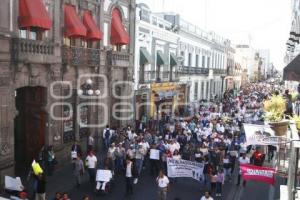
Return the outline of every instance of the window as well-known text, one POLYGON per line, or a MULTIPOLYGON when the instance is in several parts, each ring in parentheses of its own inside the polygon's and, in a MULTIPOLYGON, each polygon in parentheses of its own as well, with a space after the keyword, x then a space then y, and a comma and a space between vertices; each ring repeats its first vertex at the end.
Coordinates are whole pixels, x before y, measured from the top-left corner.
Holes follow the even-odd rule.
POLYGON ((188 55, 188 66, 191 66, 192 64, 192 54, 190 52, 188 55))
POLYGON ((180 54, 183 59, 182 58, 181 64, 184 65, 185 56, 185 52, 183 51, 182 50, 180 54))
POLYGON ((207 81, 206 84, 206 99, 209 100, 209 81, 207 81))
POLYGON ((205 56, 202 56, 202 67, 205 68, 205 56))
POLYGON ((19 32, 20 38, 34 40, 42 40, 43 38, 43 32, 35 28, 30 28, 32 29, 20 29, 19 32))
POLYGON ((196 54, 195 65, 197 67, 199 67, 199 56, 200 55, 196 54))
POLYGON ((19 30, 20 38, 26 39, 27 37, 27 31, 23 29, 21 29, 19 30))
POLYGON ((194 100, 197 101, 198 99, 198 82, 195 82, 194 87, 194 100))
POLYGON ((215 58, 214 60, 215 56, 214 58, 214 52, 212 55, 212 68, 216 67, 215 66, 215 58))
POLYGON ((207 57, 207 68, 210 68, 210 57, 207 57))
POLYGON ((64 40, 64 45, 69 46, 76 46, 76 39, 72 38, 69 38, 65 37, 64 40))
POLYGON ((202 82, 201 87, 201 98, 204 99, 205 93, 204 88, 205 82, 202 82))

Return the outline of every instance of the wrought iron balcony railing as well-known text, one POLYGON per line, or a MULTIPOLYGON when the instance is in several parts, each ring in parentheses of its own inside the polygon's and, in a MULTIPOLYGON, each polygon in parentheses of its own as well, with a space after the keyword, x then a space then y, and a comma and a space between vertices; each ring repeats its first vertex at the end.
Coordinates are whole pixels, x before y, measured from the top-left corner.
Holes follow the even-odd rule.
POLYGON ((207 68, 191 67, 187 66, 183 66, 179 68, 179 72, 182 74, 209 74, 209 69, 207 68))
POLYGON ((97 66, 100 65, 100 49, 95 49, 79 47, 69 46, 63 46, 62 49, 62 60, 64 64, 79 65, 97 66))
POLYGON ((107 51, 107 60, 109 65, 119 67, 130 67, 130 54, 126 52, 112 51, 107 51))

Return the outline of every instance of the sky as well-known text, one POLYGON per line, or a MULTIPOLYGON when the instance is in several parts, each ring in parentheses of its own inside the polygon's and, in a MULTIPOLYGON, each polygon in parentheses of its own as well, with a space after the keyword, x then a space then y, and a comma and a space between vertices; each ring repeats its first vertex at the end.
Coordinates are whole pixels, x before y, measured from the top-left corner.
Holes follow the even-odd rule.
POLYGON ((222 36, 231 40, 234 44, 243 43, 249 44, 256 49, 269 49, 270 51, 271 61, 277 69, 283 69, 284 65, 284 57, 286 49, 286 41, 288 40, 291 24, 291 15, 292 9, 290 0, 137 0, 137 3, 146 3, 152 11, 157 12, 163 11, 168 12, 174 12, 179 13, 181 17, 205 30, 213 31, 222 36))

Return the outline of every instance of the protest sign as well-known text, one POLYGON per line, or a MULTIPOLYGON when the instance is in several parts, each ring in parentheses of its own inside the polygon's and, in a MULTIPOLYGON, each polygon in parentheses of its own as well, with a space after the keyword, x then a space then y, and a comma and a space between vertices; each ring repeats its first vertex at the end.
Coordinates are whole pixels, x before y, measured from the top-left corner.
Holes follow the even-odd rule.
POLYGON ((71 154, 71 158, 73 159, 77 158, 77 151, 72 151, 71 154))
POLYGON ((32 163, 32 168, 35 175, 38 175, 43 173, 43 170, 39 164, 40 163, 37 163, 34 159, 32 163))
POLYGON ((248 180, 252 180, 267 183, 273 185, 275 184, 275 169, 270 168, 266 167, 262 167, 253 165, 245 164, 241 164, 240 167, 242 174, 243 179, 247 181, 248 180))
POLYGON ((13 178, 9 176, 5 176, 5 189, 13 191, 19 191, 19 192, 23 190, 23 186, 21 182, 21 179, 19 177, 13 178))
POLYGON ((243 124, 245 132, 246 137, 246 141, 247 145, 269 145, 263 140, 268 137, 274 136, 274 131, 267 125, 246 124, 243 124))
POLYGON ((109 170, 97 170, 96 179, 96 181, 105 182, 109 182, 111 180, 112 176, 112 172, 109 170))
POLYGON ((150 159, 155 160, 159 160, 159 150, 154 149, 150 149, 150 159))
POLYGON ((180 160, 169 158, 167 159, 167 163, 168 177, 190 177, 196 180, 200 181, 203 174, 203 170, 204 166, 202 163, 195 162, 184 160, 180 160))

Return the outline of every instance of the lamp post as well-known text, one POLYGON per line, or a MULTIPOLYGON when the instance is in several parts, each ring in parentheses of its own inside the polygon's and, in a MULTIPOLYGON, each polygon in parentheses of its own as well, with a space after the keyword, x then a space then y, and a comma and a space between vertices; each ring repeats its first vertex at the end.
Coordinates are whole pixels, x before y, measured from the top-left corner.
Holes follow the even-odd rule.
MULTIPOLYGON (((79 97, 79 98, 84 96, 86 97, 99 96, 101 93, 102 92, 98 89, 93 90, 94 83, 92 79, 90 78, 88 78, 80 87, 76 92, 77 97, 79 97)), ((81 118, 81 110, 77 111, 77 105, 76 108, 76 113, 80 113, 79 114, 77 117, 81 118)), ((82 123, 79 123, 79 129, 78 127, 79 134, 79 138, 80 136, 80 124, 82 123)), ((86 117, 88 117, 87 122, 87 126, 89 122, 88 123, 89 116, 86 117)), ((81 122, 81 119, 77 119, 77 121, 81 122)), ((79 104, 82 102, 78 101, 79 104)), ((96 140, 96 144, 98 144, 98 143, 96 140)), ((90 113, 92 112, 87 112, 90 113)), ((97 138, 95 139, 97 140, 97 138)), ((89 99, 90 101, 90 98, 89 99)), ((98 121, 97 122, 98 124, 98 121)))
POLYGON ((161 102, 159 94, 155 93, 154 96, 154 102, 156 106, 156 113, 157 117, 156 115, 157 119, 157 128, 156 126, 158 132, 159 130, 159 107, 161 103, 161 102))

